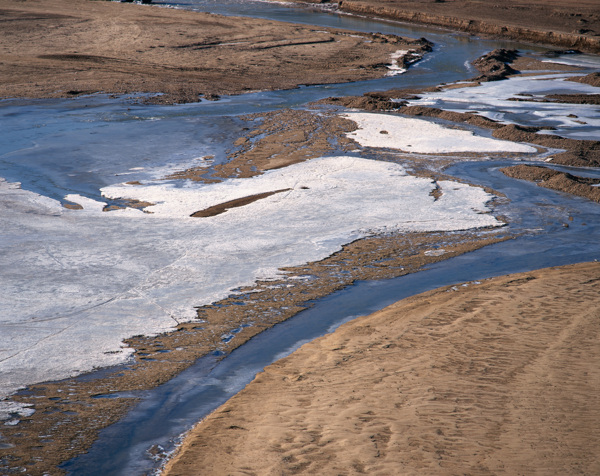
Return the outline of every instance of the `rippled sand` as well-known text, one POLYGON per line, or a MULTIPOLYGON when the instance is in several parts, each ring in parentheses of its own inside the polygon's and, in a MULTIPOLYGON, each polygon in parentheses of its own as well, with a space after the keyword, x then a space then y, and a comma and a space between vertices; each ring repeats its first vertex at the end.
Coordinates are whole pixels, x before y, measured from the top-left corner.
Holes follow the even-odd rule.
POLYGON ((191 433, 165 473, 169 476, 195 474, 447 474, 599 474, 600 460, 597 450, 600 439, 600 349, 598 345, 600 296, 600 263, 592 263, 540 270, 435 290, 397 303, 381 311, 343 325, 336 332, 309 343, 290 356, 271 365, 240 393, 200 423, 191 433))

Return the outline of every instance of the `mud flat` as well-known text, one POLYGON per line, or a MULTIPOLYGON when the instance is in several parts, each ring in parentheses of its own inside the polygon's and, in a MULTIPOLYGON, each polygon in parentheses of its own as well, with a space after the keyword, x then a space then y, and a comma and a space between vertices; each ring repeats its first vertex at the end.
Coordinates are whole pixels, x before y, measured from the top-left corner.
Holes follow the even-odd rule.
POLYGON ((195 427, 164 473, 169 476, 199 474, 286 474, 290 473, 331 474, 454 474, 466 472, 476 474, 597 474, 600 470, 598 451, 600 420, 598 322, 600 263, 589 263, 522 273, 435 290, 399 302, 375 314, 356 319, 266 368, 252 383, 195 427))
POLYGON ((598 187, 600 180, 591 178, 579 177, 566 172, 561 172, 545 167, 526 165, 521 164, 500 170, 507 176, 533 182, 543 187, 564 192, 583 197, 596 202, 600 202, 600 190, 598 187))
POLYGON ((224 16, 156 7, 85 0, 69 0, 25 2, 6 0, 1 3, 2 31, 0 38, 0 97, 70 97, 98 92, 113 93, 164 93, 153 102, 196 102, 200 96, 212 99, 219 95, 261 90, 290 89, 302 84, 336 83, 384 77, 393 62, 390 56, 399 50, 420 50, 427 47, 427 42, 388 35, 353 34, 339 30, 309 27, 280 22, 224 16))

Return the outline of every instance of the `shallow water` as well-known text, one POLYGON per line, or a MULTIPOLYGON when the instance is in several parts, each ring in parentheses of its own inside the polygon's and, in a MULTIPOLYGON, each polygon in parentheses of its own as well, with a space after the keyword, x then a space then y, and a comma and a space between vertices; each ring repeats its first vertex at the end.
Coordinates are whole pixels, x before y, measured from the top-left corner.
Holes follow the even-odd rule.
POLYGON ((178 7, 224 14, 238 14, 283 21, 289 21, 369 32, 391 33, 413 37, 426 37, 435 43, 434 51, 403 75, 353 83, 302 87, 287 91, 262 92, 226 97, 216 102, 204 101, 199 104, 164 106, 141 105, 130 98, 113 99, 104 95, 58 100, 0 100, 0 176, 11 182, 20 182, 25 189, 60 200, 68 193, 76 193, 99 200, 99 188, 125 180, 142 180, 163 175, 170 170, 180 170, 196 165, 195 158, 214 154, 217 163, 225 159, 225 149, 240 135, 243 125, 235 116, 288 107, 297 107, 328 96, 360 95, 368 91, 435 85, 464 78, 476 73, 468 63, 493 48, 508 47, 542 51, 535 47, 499 41, 484 40, 464 35, 389 22, 380 22, 343 15, 331 14, 269 3, 228 0, 224 1, 192 1, 174 4, 178 7))
MULTIPOLYGON (((425 86, 458 80, 475 74, 467 62, 496 47, 514 47, 523 49, 523 45, 485 40, 435 30, 322 13, 259 2, 207 1, 176 4, 181 7, 366 31, 377 31, 417 37, 424 36, 436 43, 435 51, 400 76, 351 84, 304 87, 289 91, 264 92, 224 98, 216 102, 171 106, 147 106, 127 98, 113 99, 102 95, 66 100, 10 100, 0 102, 0 177, 23 183, 23 188, 61 201, 69 192, 100 200, 100 188, 122 181, 146 180, 199 164, 197 158, 214 155, 215 164, 225 159, 227 149, 247 125, 236 116, 286 107, 299 107, 310 101, 329 96, 350 95, 391 87, 425 86)), ((357 315, 366 314, 409 295, 443 285, 543 267, 598 259, 598 205, 504 177, 497 169, 509 162, 468 163, 455 166, 448 172, 503 192, 513 201, 497 211, 510 217, 512 228, 525 234, 520 238, 492 246, 434 265, 427 271, 389 281, 360 283, 317 302, 315 307, 249 341, 218 364, 210 356, 159 389, 146 393, 141 404, 125 420, 105 430, 91 452, 65 465, 72 474, 143 474, 158 464, 144 454, 155 443, 171 450, 178 435, 244 386, 264 366, 357 315)), ((96 237, 102 244, 102 252, 109 256, 110 248, 125 243, 134 248, 139 246, 139 260, 152 251, 143 249, 141 240, 124 241, 135 234, 135 224, 126 229, 96 237)), ((105 287, 111 291, 127 278, 128 269, 121 269, 105 287)), ((169 243, 169 230, 157 230, 155 239, 169 243)), ((167 264, 174 250, 166 250, 162 260, 167 264)), ((3 236, 5 243, 23 236, 3 236)), ((162 265, 158 257, 154 267, 162 265)), ((95 239, 84 234, 81 239, 95 239)))
MULTIPOLYGON (((383 281, 361 282, 318 301, 313 307, 255 337, 218 363, 209 355, 161 387, 141 394, 142 402, 123 420, 103 431, 89 453, 67 463, 63 466, 70 474, 113 475, 145 474, 157 466, 159 461, 149 457, 147 450, 154 446, 167 453, 174 449, 182 433, 243 388, 267 365, 289 354, 305 343, 328 332, 357 316, 369 314, 403 298, 443 286, 546 267, 600 259, 600 207, 586 200, 572 197, 508 178, 497 169, 513 162, 469 162, 449 168, 450 174, 489 186, 512 197, 512 202, 500 207, 498 211, 510 217, 510 228, 523 236, 431 265, 423 272, 383 281)), ((600 171, 589 171, 593 176, 600 177, 600 171)))

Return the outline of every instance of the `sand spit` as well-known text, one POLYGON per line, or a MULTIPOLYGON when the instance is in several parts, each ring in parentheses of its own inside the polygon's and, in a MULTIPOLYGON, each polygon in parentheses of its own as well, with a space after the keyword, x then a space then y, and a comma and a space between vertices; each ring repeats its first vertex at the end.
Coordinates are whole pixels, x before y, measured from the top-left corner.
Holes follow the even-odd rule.
POLYGON ((400 38, 393 35, 366 34, 247 18, 242 18, 156 7, 83 0, 69 0, 25 2, 5 0, 0 8, 2 15, 0 97, 71 97, 98 92, 113 93, 165 93, 152 101, 165 103, 198 101, 200 95, 212 100, 222 94, 236 94, 257 90, 290 89, 302 84, 338 83, 383 77, 388 73, 392 54, 399 50, 412 50, 422 53, 431 47, 427 41, 400 38))
POLYGON ((600 203, 600 180, 591 178, 580 177, 572 174, 555 170, 547 167, 535 166, 521 164, 501 169, 502 172, 509 177, 526 180, 536 183, 540 186, 582 197, 600 203))
POLYGON ((600 263, 588 263, 552 268, 438 289, 397 303, 377 313, 356 319, 266 368, 251 384, 203 421, 191 432, 177 456, 168 466, 164 475, 221 474, 487 474, 598 474, 600 461, 597 449, 600 442, 600 349, 599 345, 600 263))

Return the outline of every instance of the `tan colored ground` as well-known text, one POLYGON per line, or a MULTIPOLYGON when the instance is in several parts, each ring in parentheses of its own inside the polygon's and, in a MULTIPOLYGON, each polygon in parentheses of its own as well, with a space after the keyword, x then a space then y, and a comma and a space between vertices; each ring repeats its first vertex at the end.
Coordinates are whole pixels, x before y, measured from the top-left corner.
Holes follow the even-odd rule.
MULTIPOLYGON (((389 53, 405 46, 388 37, 357 38, 338 32, 254 20, 230 18, 151 7, 85 0, 0 0, 0 97, 70 97, 93 92, 164 92, 163 102, 194 101, 201 94, 240 93, 248 90, 285 88, 310 82, 338 82, 377 77, 385 74, 389 53)), ((126 343, 136 349, 136 360, 130 370, 85 382, 75 379, 35 385, 13 399, 34 404, 37 412, 14 427, 2 428, 3 444, 16 446, 0 448, 0 462, 32 474, 62 474, 55 465, 86 450, 101 428, 120 418, 133 402, 127 399, 93 399, 96 394, 154 387, 181 371, 198 357, 219 348, 228 352, 260 331, 291 316, 307 305, 305 300, 316 299, 350 284, 354 279, 381 279, 418 270, 421 266, 489 244, 503 237, 466 233, 462 235, 424 234, 376 237, 351 244, 325 261, 286 271, 290 274, 304 274, 312 278, 304 282, 284 278, 278 283, 259 283, 220 303, 198 310, 207 323, 182 324, 175 332, 154 337, 133 338, 126 343), (251 319, 256 325, 245 328, 230 342, 223 345, 219 336, 251 319), (425 251, 444 246, 448 253, 442 256, 425 255, 425 251)), ((348 126, 340 122, 330 123, 330 117, 317 124, 311 115, 282 111, 265 118, 262 131, 285 141, 285 147, 268 138, 257 139, 251 149, 246 146, 254 137, 241 138, 232 160, 242 177, 252 173, 252 166, 265 170, 303 160, 330 146, 322 140, 333 130, 340 134, 348 126), (296 131, 277 125, 282 118, 295 126, 296 131)), ((216 175, 220 179, 238 172, 224 166, 216 175)), ((380 445, 379 432, 373 432, 373 441, 380 445)), ((290 453, 289 463, 293 469, 295 455, 290 453)))
POLYGON ((56 466, 86 451, 97 436, 98 431, 121 418, 136 401, 130 398, 94 398, 98 396, 153 388, 165 382, 191 365, 199 358, 217 350, 228 353, 255 335, 309 307, 311 301, 319 299, 352 284, 356 280, 385 279, 418 271, 426 265, 456 256, 508 238, 503 232, 487 233, 468 232, 458 233, 411 233, 372 237, 349 244, 339 252, 321 261, 294 268, 283 268, 282 278, 275 281, 260 281, 219 302, 198 309, 198 315, 203 321, 180 324, 174 331, 156 336, 136 336, 124 342, 135 350, 135 362, 114 372, 91 379, 70 378, 57 382, 46 382, 28 387, 26 391, 11 396, 11 400, 32 405, 36 412, 16 425, 0 427, 0 474, 7 474, 54 475, 65 474, 56 466), (230 342, 223 342, 220 337, 249 323, 230 342), (430 253, 441 248, 445 253, 430 253))
POLYGON ((165 472, 167 476, 242 474, 401 474, 405 475, 496 474, 600 474, 600 286, 599 262, 536 271, 437 290, 399 302, 379 312, 344 325, 334 333, 307 344, 292 355, 269 366, 254 381, 195 428, 165 472))
POLYGON ((600 9, 597 0, 450 0, 340 0, 340 7, 342 11, 380 16, 399 20, 445 27, 471 33, 544 44, 553 45, 564 48, 572 48, 595 53, 600 52, 600 9))
POLYGON ((255 90, 287 89, 303 84, 335 83, 384 77, 392 53, 408 46, 419 50, 423 43, 418 40, 403 40, 393 36, 360 34, 256 19, 231 17, 150 6, 87 0, 38 0, 34 1, 0 0, 0 97, 69 97, 102 91, 109 93, 166 93, 163 102, 183 102, 198 101, 198 95, 234 94, 255 90))

